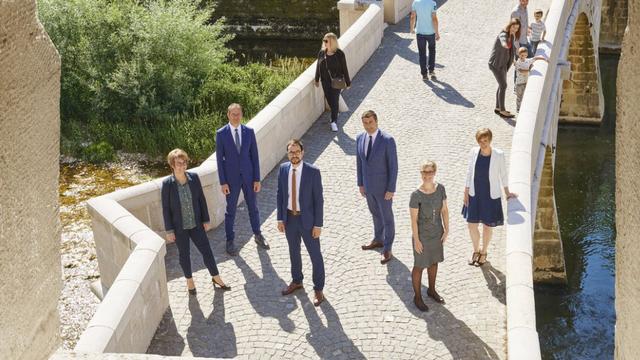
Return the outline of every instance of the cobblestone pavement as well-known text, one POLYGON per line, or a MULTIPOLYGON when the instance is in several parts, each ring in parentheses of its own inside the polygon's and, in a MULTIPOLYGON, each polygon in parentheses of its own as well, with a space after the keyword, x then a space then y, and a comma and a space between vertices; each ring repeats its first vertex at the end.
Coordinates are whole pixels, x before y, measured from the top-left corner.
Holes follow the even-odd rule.
MULTIPOLYGON (((214 357, 269 358, 506 359, 506 336, 504 228, 496 229, 486 265, 479 269, 465 264, 472 251, 465 222, 460 215, 468 150, 475 145, 474 133, 477 128, 487 126, 494 131, 494 146, 509 151, 513 124, 493 115, 496 83, 487 66, 488 56, 495 37, 508 18, 512 4, 501 0, 473 1, 451 0, 440 5, 441 37, 437 50, 437 81, 423 82, 420 76, 415 38, 408 33, 408 19, 386 29, 382 45, 356 77, 344 96, 352 112, 340 114, 338 134, 330 132, 326 112, 304 136, 305 160, 315 163, 322 170, 325 199, 325 221, 321 240, 326 272, 325 302, 318 308, 314 308, 310 261, 303 247, 305 290, 284 298, 279 292, 291 279, 286 238, 276 230, 275 200, 277 175, 274 170, 265 178, 259 201, 264 234, 271 244, 271 251, 258 250, 252 238, 246 208, 241 207, 236 222, 237 242, 242 248, 239 256, 231 258, 224 251, 224 230, 221 226, 209 233, 223 279, 234 288, 229 292, 213 291, 198 251, 192 250, 198 296, 189 298, 179 266, 175 245, 168 246, 167 265, 171 305, 148 351, 157 354, 214 357), (361 251, 360 245, 371 240, 373 231, 365 200, 359 195, 356 184, 355 137, 363 129, 358 115, 369 108, 378 112, 380 128, 395 136, 398 146, 399 176, 394 205, 397 232, 394 249, 395 259, 385 266, 379 264, 379 253, 361 251), (421 314, 414 308, 410 272, 413 262, 408 208, 409 196, 420 183, 419 164, 426 159, 434 159, 439 165, 438 181, 448 190, 450 212, 450 236, 445 246, 445 261, 440 264, 437 288, 448 303, 442 306, 425 297, 430 312, 421 314)), ((516 107, 510 84, 507 100, 509 110, 516 107)), ((530 8, 547 5, 549 1, 531 1, 530 8)), ((426 289, 426 271, 422 282, 426 289)))

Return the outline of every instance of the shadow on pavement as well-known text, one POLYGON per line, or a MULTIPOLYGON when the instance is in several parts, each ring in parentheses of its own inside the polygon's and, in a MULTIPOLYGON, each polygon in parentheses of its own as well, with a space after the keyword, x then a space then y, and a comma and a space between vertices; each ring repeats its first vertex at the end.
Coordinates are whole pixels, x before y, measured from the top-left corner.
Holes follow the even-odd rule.
POLYGON ((147 350, 147 354, 161 354, 167 356, 181 356, 184 349, 185 348, 184 339, 178 331, 171 307, 165 312, 153 338, 149 348, 147 350))
POLYGON ((484 277, 487 283, 487 286, 493 296, 502 304, 506 305, 506 278, 504 274, 500 271, 493 267, 491 263, 488 260, 484 265, 480 266, 484 277))
POLYGON ((388 270, 387 281, 410 312, 418 318, 424 319, 429 335, 433 340, 442 342, 454 359, 468 358, 476 360, 496 360, 500 358, 494 350, 483 341, 462 321, 456 318, 447 308, 430 300, 423 290, 423 297, 429 308, 429 313, 423 313, 416 308, 413 302, 414 295, 410 279, 410 270, 397 258, 388 263, 388 270))
POLYGON ((218 290, 214 293, 212 313, 206 318, 205 318, 199 303, 197 296, 189 296, 189 310, 191 314, 191 323, 187 331, 187 341, 192 355, 196 357, 218 357, 231 358, 237 356, 236 337, 234 328, 232 324, 225 321, 224 291, 218 290))
POLYGON ((474 108, 475 106, 472 102, 467 99, 454 88, 449 84, 440 80, 433 80, 429 81, 424 81, 440 99, 441 99, 452 105, 459 105, 468 108, 474 108))

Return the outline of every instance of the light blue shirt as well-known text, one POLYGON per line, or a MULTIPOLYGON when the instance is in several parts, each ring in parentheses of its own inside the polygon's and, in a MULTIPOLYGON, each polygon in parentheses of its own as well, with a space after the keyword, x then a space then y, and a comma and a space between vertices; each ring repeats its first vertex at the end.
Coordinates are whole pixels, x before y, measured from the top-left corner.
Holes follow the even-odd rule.
POLYGON ((431 35, 435 34, 435 31, 432 16, 433 13, 436 13, 436 5, 435 1, 431 0, 414 0, 412 4, 412 9, 416 14, 416 33, 423 35, 431 35))

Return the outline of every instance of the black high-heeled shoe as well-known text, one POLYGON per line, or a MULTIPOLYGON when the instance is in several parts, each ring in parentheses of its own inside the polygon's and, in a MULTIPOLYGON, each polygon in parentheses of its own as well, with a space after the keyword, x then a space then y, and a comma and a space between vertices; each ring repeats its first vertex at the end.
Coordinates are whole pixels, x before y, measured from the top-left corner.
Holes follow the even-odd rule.
POLYGON ((231 289, 231 287, 226 285, 227 284, 221 284, 217 282, 213 279, 212 278, 212 282, 215 290, 218 286, 221 290, 226 291, 232 290, 231 289))

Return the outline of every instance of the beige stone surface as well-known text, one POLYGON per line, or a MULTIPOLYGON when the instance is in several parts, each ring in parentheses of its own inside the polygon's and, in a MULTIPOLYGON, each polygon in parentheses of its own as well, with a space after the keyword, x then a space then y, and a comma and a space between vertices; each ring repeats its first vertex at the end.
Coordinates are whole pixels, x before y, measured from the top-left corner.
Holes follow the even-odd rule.
POLYGON ((0 280, 0 359, 39 359, 48 357, 58 344, 58 319, 57 306, 61 284, 59 247, 60 237, 57 190, 58 184, 60 68, 59 56, 36 16, 36 0, 26 1, 0 1, 0 169, 0 280))
POLYGON ((600 35, 600 48, 617 49, 621 48, 624 32, 627 24, 628 10, 628 0, 602 0, 602 11, 600 35))
POLYGON ((616 310, 617 314, 616 331, 616 359, 636 359, 640 350, 640 344, 637 340, 640 329, 640 286, 638 282, 640 271, 640 243, 637 235, 640 231, 640 206, 637 200, 640 195, 640 141, 640 124, 638 120, 640 91, 640 74, 637 70, 639 63, 640 35, 640 5, 637 0, 629 0, 629 24, 624 37, 621 59, 619 64, 617 82, 616 166, 616 228, 617 232, 616 245, 616 310))

